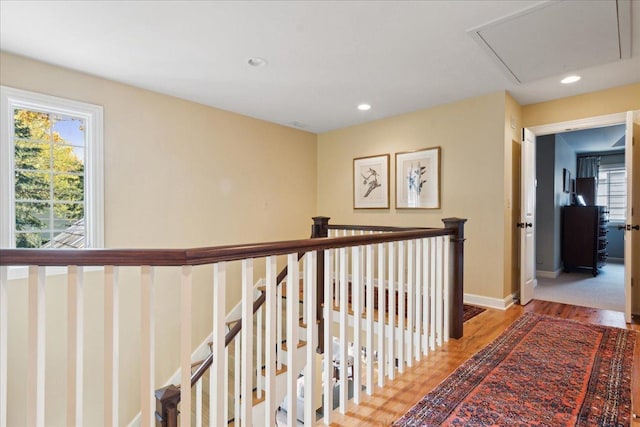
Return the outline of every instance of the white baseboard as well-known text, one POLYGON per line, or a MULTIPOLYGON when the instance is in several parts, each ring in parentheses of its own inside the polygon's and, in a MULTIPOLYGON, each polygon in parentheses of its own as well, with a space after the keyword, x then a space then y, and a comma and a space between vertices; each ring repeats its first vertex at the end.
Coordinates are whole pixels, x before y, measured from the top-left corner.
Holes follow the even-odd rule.
POLYGON ((561 268, 554 271, 550 271, 538 270, 536 272, 536 276, 538 277, 555 279, 559 276, 562 270, 561 268))
POLYGON ((464 303, 475 305, 487 308, 497 309, 501 310, 505 310, 514 304, 514 294, 508 296, 502 299, 489 297, 478 295, 473 294, 465 293, 463 297, 464 303))
POLYGON ((610 256, 608 256, 606 261, 609 262, 617 264, 624 264, 624 258, 608 257, 610 256))

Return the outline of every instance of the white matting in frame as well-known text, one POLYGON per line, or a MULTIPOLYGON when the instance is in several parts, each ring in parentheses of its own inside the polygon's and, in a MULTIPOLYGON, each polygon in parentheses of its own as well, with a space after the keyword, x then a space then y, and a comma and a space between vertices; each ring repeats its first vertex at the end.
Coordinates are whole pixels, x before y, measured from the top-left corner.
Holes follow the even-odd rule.
POLYGON ((385 154, 367 157, 353 159, 353 179, 354 209, 389 209, 389 166, 390 154, 385 154))
POLYGON ((396 153, 396 208, 440 209, 440 147, 434 147, 411 152, 396 153))

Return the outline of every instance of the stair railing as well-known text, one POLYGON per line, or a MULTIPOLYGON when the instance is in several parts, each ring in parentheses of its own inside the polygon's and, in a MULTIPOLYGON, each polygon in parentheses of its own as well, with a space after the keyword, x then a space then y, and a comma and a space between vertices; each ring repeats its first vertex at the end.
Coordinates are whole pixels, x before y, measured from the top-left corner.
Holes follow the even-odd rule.
MULTIPOLYGON (((305 253, 303 275, 318 293, 308 292, 307 318, 325 322, 315 334, 318 343, 322 341, 327 355, 337 339, 342 348, 336 358, 325 356, 323 379, 314 385, 314 334, 310 334, 305 371, 305 421, 315 422, 315 409, 308 403, 321 382, 324 392, 324 421, 329 424, 333 405, 333 370, 337 371, 340 411, 345 412, 349 386, 353 382, 354 403, 359 403, 360 360, 366 357, 369 366, 377 359, 380 376, 390 378, 412 363, 412 344, 426 353, 432 346, 462 334, 462 271, 463 219, 445 219, 445 229, 380 230, 372 234, 179 250, 40 250, 20 249, 0 250, 0 291, 3 307, 8 307, 9 266, 28 266, 28 349, 26 399, 27 424, 45 424, 45 330, 46 266, 65 266, 69 313, 67 321, 67 379, 66 404, 67 424, 83 424, 84 373, 81 361, 83 357, 83 287, 90 282, 104 282, 104 395, 102 424, 111 426, 128 422, 120 413, 119 380, 119 288, 126 283, 118 274, 121 267, 138 267, 140 283, 140 424, 149 427, 157 416, 154 403, 155 359, 154 283, 155 271, 167 267, 178 267, 180 274, 180 391, 180 425, 191 425, 191 319, 194 266, 213 265, 213 333, 214 349, 211 364, 212 384, 218 384, 224 373, 224 359, 214 355, 223 353, 228 336, 225 332, 227 263, 238 261, 242 264, 242 314, 241 373, 243 379, 253 378, 253 318, 255 305, 253 301, 254 259, 264 259, 266 288, 264 306, 267 337, 265 344, 266 368, 264 409, 255 423, 274 425, 274 413, 280 402, 275 397, 275 317, 267 314, 275 313, 277 289, 276 257, 286 255, 291 286, 287 288, 289 305, 297 298, 298 253, 305 253), (433 323, 424 316, 424 329, 400 325, 414 315, 396 316, 394 299, 412 298, 405 307, 415 308, 414 292, 439 311, 433 323), (384 331, 382 351, 374 351, 370 338, 364 346, 360 340, 363 324, 365 331, 384 331), (415 284, 423 280, 436 283, 436 288, 418 290, 415 284), (379 303, 375 319, 371 295, 377 286, 379 303), (335 281, 339 290, 338 312, 332 305, 335 281), (349 374, 348 346, 354 348, 353 366, 349 374), (82 271, 86 266, 100 266, 101 273, 82 271), (388 357, 381 363, 385 341, 388 357), (335 258, 339 260, 337 274, 333 267, 335 258), (337 337, 333 331, 336 326, 340 329, 337 337)), ((8 374, 8 323, 4 309, 0 322, 0 383, 6 390, 8 374)), ((220 414, 222 395, 213 388, 211 412, 215 425, 226 423, 226 414, 220 414)), ((292 369, 287 375, 287 392, 295 413, 295 389, 299 374, 292 369)), ((250 400, 246 399, 237 423, 251 426, 254 421, 250 400)), ((314 225, 314 231, 329 233, 328 218, 319 217, 314 225)), ((288 342, 293 347, 297 342, 295 327, 288 325, 288 342)), ((243 381, 241 395, 251 396, 253 381, 243 381)), ((21 407, 7 404, 11 389, 0 397, 3 408, 21 407)), ((177 423, 177 407, 172 416, 164 419, 167 424, 177 423)), ((367 393, 371 392, 372 379, 367 373, 367 393)), ((398 312, 406 305, 398 303, 398 312)))

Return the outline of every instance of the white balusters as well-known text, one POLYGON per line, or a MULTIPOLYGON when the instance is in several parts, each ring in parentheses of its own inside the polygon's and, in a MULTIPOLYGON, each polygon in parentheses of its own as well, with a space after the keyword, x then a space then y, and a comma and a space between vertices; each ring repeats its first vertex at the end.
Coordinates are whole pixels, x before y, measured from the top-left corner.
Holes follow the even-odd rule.
POLYGON ((385 294, 385 257, 384 244, 377 244, 377 257, 378 307, 378 331, 378 348, 377 352, 378 356, 378 386, 384 387, 386 371, 385 341, 385 315, 386 311, 385 294))
POLYGON ((289 426, 296 425, 297 401, 296 397, 297 385, 296 357, 296 350, 298 346, 299 334, 299 278, 298 257, 296 253, 287 255, 288 267, 288 276, 286 284, 287 296, 287 312, 288 321, 286 322, 287 336, 287 394, 289 397, 289 405, 287 413, 287 422, 289 426))
POLYGON ((406 335, 407 341, 407 351, 406 358, 408 367, 413 367, 413 343, 414 321, 415 320, 414 313, 414 241, 410 239, 407 243, 407 310, 406 314, 407 318, 407 331, 406 335))
POLYGON ((28 347, 29 351, 28 358, 27 387, 27 426, 45 426, 45 420, 45 267, 29 266, 29 276, 28 280, 29 294, 29 306, 28 347))
MULTIPOLYGON (((196 427, 202 427, 202 387, 203 389, 202 382, 202 377, 196 383, 196 393, 195 416, 195 423, 196 427)), ((182 417, 180 422, 184 425, 188 425, 182 417)))
POLYGON ((241 425, 241 353, 241 343, 243 332, 242 328, 233 341, 234 345, 234 418, 236 424, 241 425))
POLYGON ((423 355, 428 355, 429 348, 430 318, 430 298, 429 294, 430 284, 429 277, 430 279, 430 264, 429 239, 424 238, 421 242, 422 248, 422 292, 423 308, 422 312, 423 326, 422 325, 423 333, 423 355))
MULTIPOLYGON (((283 287, 276 284, 277 264, 275 255, 265 257, 265 302, 254 318, 253 305, 255 298, 254 261, 250 259, 234 261, 241 265, 242 301, 240 305, 242 329, 229 346, 225 346, 227 309, 226 304, 227 269, 225 261, 213 265, 212 331, 213 353, 209 385, 209 426, 224 425, 232 415, 236 425, 275 424, 275 413, 285 390, 277 390, 277 372, 286 364, 286 391, 288 395, 288 424, 296 424, 298 376, 303 369, 305 379, 304 424, 314 424, 319 387, 316 349, 319 339, 324 342, 322 387, 325 425, 331 424, 334 395, 334 371, 339 375, 339 411, 345 414, 351 388, 354 403, 359 404, 363 387, 368 396, 374 394, 375 376, 380 387, 447 340, 450 329, 450 262, 452 258, 450 235, 411 240, 357 245, 324 250, 324 284, 316 284, 317 252, 304 254, 302 279, 298 253, 287 254, 286 298, 282 298, 283 287), (319 286, 324 292, 324 334, 318 337, 316 326, 316 290, 319 286), (263 409, 254 413, 253 394, 255 386, 258 398, 264 397, 263 409), (235 378, 228 375, 231 358, 228 352, 235 352, 235 378), (305 336, 300 337, 300 317, 306 326, 305 336), (334 334, 340 348, 333 359, 334 334), (300 345, 300 338, 306 341, 306 348, 300 345), (258 333, 254 335, 254 320, 258 333)), ((90 416, 81 412, 88 385, 84 383, 83 356, 83 336, 94 332, 84 331, 83 306, 83 267, 69 266, 67 274, 67 332, 66 420, 68 424, 80 425, 90 416)), ((45 424, 45 278, 45 267, 31 266, 28 271, 29 311, 27 405, 27 425, 45 424)), ((104 266, 104 418, 99 422, 108 426, 120 425, 119 404, 119 283, 117 266, 104 266)), ((155 371, 154 266, 140 266, 140 425, 155 425, 155 371)), ((192 316, 193 271, 191 266, 182 266, 180 286, 180 424, 201 426, 203 417, 202 380, 196 381, 194 399, 191 394, 192 316), (191 414, 192 398, 195 415, 191 414)), ((0 427, 7 425, 8 337, 8 267, 1 266, 0 274, 0 427)), ((330 230, 333 236, 360 236, 376 234, 371 232, 330 230)))
POLYGON ((404 241, 398 241, 398 257, 397 261, 398 277, 398 293, 397 297, 398 301, 398 351, 397 355, 398 363, 398 369, 399 373, 404 373, 405 357, 405 321, 406 317, 405 280, 405 260, 404 241))
POLYGON ((443 327, 443 276, 442 255, 442 238, 436 238, 436 310, 436 327, 437 331, 436 336, 436 342, 438 346, 441 346, 443 341, 442 333, 443 327))
POLYGON ((215 356, 224 355, 224 357, 214 357, 212 363, 210 375, 209 404, 209 411, 210 427, 213 427, 226 424, 228 415, 228 401, 227 397, 228 389, 228 376, 227 372, 228 358, 228 350, 225 346, 226 286, 226 264, 223 262, 214 264, 213 269, 213 288, 212 303, 213 309, 212 332, 212 351, 215 356), (220 384, 227 384, 221 391, 220 384))
POLYGON ((253 259, 244 259, 242 262, 242 324, 241 351, 242 355, 240 376, 241 378, 241 412, 240 425, 252 426, 253 390, 253 337, 254 333, 253 318, 253 259))
POLYGON ((282 310, 277 310, 276 306, 281 308, 281 299, 276 291, 276 259, 274 256, 266 257, 266 286, 265 317, 265 410, 264 418, 265 424, 271 426, 275 425, 275 413, 278 403, 275 395, 276 389, 275 383, 276 369, 276 356, 282 353, 276 353, 277 342, 276 341, 281 334, 276 333, 276 324, 281 324, 282 310), (277 322, 276 318, 281 319, 277 322))
POLYGON ((7 427, 7 404, 8 362, 8 294, 7 289, 8 283, 8 268, 5 266, 0 266, 0 427, 7 427))
POLYGON ((104 266, 104 356, 105 360, 104 365, 104 425, 114 427, 119 425, 119 308, 119 293, 118 268, 113 266, 104 266))
POLYGON ((155 388, 154 349, 154 331, 155 327, 154 312, 153 268, 149 266, 141 266, 141 327, 140 350, 141 357, 140 370, 141 423, 143 427, 149 427, 155 423, 154 414, 155 409, 154 392, 155 388))
POLYGON ((450 326, 450 275, 449 277, 450 269, 449 265, 450 245, 450 236, 442 236, 443 246, 443 285, 444 289, 443 294, 443 304, 444 308, 443 319, 444 323, 443 330, 443 337, 445 342, 449 340, 450 326))
POLYGON ((67 424, 72 425, 82 425, 83 405, 83 326, 83 267, 69 266, 67 277, 67 377, 67 424))
MULTIPOLYGON (((361 336, 362 314, 361 290, 362 286, 362 278, 361 249, 358 245, 352 248, 352 261, 351 265, 352 273, 352 281, 351 292, 353 315, 353 399, 356 404, 360 404, 361 378, 361 336)), ((347 373, 347 368, 344 364, 344 372, 347 373)))
POLYGON ((389 379, 392 380, 395 378, 395 368, 396 354, 395 350, 396 344, 395 340, 396 308, 395 265, 396 257, 394 242, 389 242, 388 245, 388 298, 388 320, 389 318, 388 331, 388 373, 389 379))
POLYGON ((373 344, 374 334, 374 274, 373 249, 373 245, 366 245, 366 260, 365 258, 366 271, 365 277, 366 283, 365 287, 366 295, 366 353, 367 357, 366 374, 366 392, 369 396, 373 394, 373 384, 374 348, 373 344))
POLYGON ((414 348, 415 352, 414 356, 417 361, 421 361, 421 349, 422 327, 421 321, 422 319, 422 297, 421 299, 423 285, 421 272, 422 268, 422 259, 421 254, 422 244, 421 240, 416 240, 415 243, 415 308, 414 312, 415 314, 415 328, 414 339, 415 343, 414 348))
POLYGON ((331 414, 333 410, 333 362, 332 358, 333 354, 333 334, 332 330, 333 324, 333 299, 334 281, 332 276, 333 268, 333 256, 334 250, 329 249, 324 251, 324 307, 323 311, 324 317, 324 379, 323 395, 324 419, 324 424, 328 426, 331 422, 331 414))
POLYGON ((437 304, 436 297, 436 261, 437 257, 436 252, 436 239, 432 238, 429 239, 430 251, 430 316, 429 346, 432 351, 435 350, 436 340, 435 341, 436 333, 436 308, 437 304))
MULTIPOLYGON (((264 331, 263 324, 264 307, 263 305, 258 308, 258 310, 256 313, 256 331, 257 329, 256 338, 256 365, 255 369, 257 378, 260 377, 263 365, 264 358, 263 349, 263 345, 264 335, 262 331, 264 331)), ((261 399, 263 396, 263 388, 258 380, 256 391, 256 395, 257 399, 261 399)))
POLYGON ((340 258, 340 276, 339 278, 340 284, 339 288, 340 292, 339 304, 340 308, 339 337, 340 344, 339 361, 339 385, 340 389, 339 396, 340 397, 339 408, 341 414, 345 414, 346 410, 348 395, 348 379, 347 358, 348 344, 347 335, 348 317, 347 272, 346 248, 341 248, 338 250, 340 258))
MULTIPOLYGON (((276 318, 276 351, 277 355, 282 354, 283 330, 283 307, 282 303, 283 299, 283 286, 277 286, 276 311, 278 314, 276 318)), ((276 361, 277 365, 277 370, 280 370, 282 367, 282 358, 278 357, 276 361)))
POLYGON ((310 426, 315 424, 316 420, 315 396, 316 386, 316 371, 315 367, 317 342, 315 314, 316 304, 316 261, 317 259, 316 252, 309 252, 305 254, 304 261, 305 290, 304 299, 307 303, 305 308, 307 309, 306 336, 307 343, 306 348, 306 364, 304 376, 305 383, 304 416, 304 424, 310 426))
POLYGON ((192 283, 192 266, 183 266, 181 270, 180 315, 180 338, 181 392, 181 410, 180 420, 182 426, 191 426, 191 329, 192 283))

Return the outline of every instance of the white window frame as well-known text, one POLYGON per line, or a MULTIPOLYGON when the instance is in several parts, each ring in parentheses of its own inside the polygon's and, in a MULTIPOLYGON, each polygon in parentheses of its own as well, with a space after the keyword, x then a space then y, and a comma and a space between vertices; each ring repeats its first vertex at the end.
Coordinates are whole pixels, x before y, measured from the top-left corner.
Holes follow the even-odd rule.
POLYGON ((82 118, 86 122, 85 169, 85 219, 86 225, 85 248, 104 248, 104 186, 103 163, 103 108, 100 106, 4 86, 0 86, 0 147, 0 248, 15 248, 14 150, 14 112, 15 108, 48 112, 82 118))

